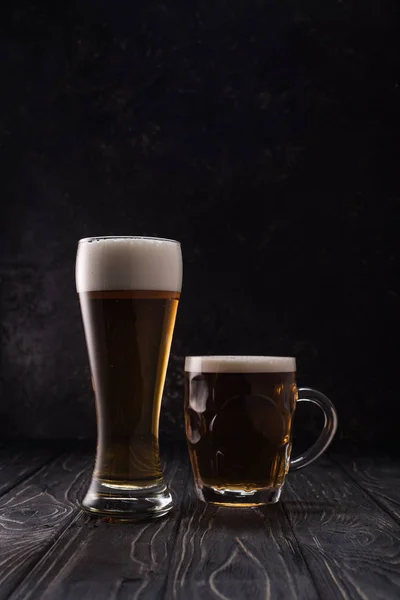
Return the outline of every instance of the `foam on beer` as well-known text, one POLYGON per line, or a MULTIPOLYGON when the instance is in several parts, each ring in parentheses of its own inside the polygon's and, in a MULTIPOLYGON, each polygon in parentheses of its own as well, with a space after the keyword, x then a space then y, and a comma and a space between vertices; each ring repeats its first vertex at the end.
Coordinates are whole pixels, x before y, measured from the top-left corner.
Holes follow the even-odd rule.
POLYGON ((292 372, 296 372, 296 361, 294 357, 251 356, 192 356, 185 359, 185 371, 193 373, 263 373, 292 372))
POLYGON ((100 237, 81 240, 78 247, 76 266, 76 285, 78 293, 93 291, 133 290, 162 291, 180 292, 182 283, 182 261, 180 244, 172 240, 140 237, 100 237))

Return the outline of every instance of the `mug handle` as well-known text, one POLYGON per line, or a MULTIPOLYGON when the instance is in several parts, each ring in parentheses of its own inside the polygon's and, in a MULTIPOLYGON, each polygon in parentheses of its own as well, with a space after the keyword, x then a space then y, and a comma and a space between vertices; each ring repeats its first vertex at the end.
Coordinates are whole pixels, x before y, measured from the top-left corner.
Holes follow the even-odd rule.
POLYGON ((329 398, 320 392, 311 388, 300 388, 298 391, 298 398, 297 402, 310 402, 317 405, 324 413, 325 420, 323 429, 319 437, 313 445, 300 456, 290 461, 290 470, 296 470, 304 467, 315 461, 327 448, 330 444, 336 432, 338 419, 336 410, 333 404, 329 398))

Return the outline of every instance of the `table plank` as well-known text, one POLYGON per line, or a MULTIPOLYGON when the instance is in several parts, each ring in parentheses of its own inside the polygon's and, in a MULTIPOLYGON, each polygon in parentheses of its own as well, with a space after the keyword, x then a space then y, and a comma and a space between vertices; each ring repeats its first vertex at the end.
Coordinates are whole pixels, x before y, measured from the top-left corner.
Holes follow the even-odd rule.
MULTIPOLYGON (((166 478, 170 483, 177 507, 174 513, 166 518, 146 523, 112 525, 84 515, 76 504, 87 486, 93 457, 79 451, 67 453, 40 468, 40 462, 46 455, 37 453, 36 472, 21 474, 22 480, 0 498, 0 600, 7 597, 13 600, 94 598, 98 600, 153 599, 157 598, 195 600, 250 598, 328 600, 338 598, 368 600, 389 600, 400 597, 400 576, 399 471, 394 460, 358 459, 323 459, 303 471, 289 475, 281 504, 260 509, 224 509, 197 503, 189 473, 187 453, 179 447, 166 454, 166 478)), ((16 463, 25 468, 25 455, 22 451, 16 463)))
POLYGON ((400 523, 400 459, 394 459, 390 457, 359 457, 355 459, 335 455, 334 459, 364 491, 399 523, 400 523))
POLYGON ((77 498, 81 493, 82 488, 87 485, 88 469, 91 459, 79 452, 64 454, 44 466, 0 498, 0 599, 7 598, 12 591, 21 581, 77 515, 80 511, 77 505, 77 498))
POLYGON ((54 448, 30 446, 7 442, 0 449, 0 496, 3 495, 42 467, 61 452, 54 448))
POLYGON ((188 475, 187 465, 180 460, 180 455, 175 452, 169 455, 165 471, 165 477, 170 486, 176 508, 172 513, 166 517, 144 523, 109 523, 104 520, 81 515, 64 533, 47 554, 28 575, 16 591, 11 595, 12 600, 28 600, 33 598, 48 599, 61 598, 65 600, 87 599, 106 600, 117 598, 121 600, 135 598, 162 598, 174 546, 177 528, 180 518, 180 510, 188 475))
POLYGON ((400 525, 385 512, 346 475, 342 469, 327 459, 324 459, 306 469, 289 475, 283 496, 283 506, 321 597, 327 600, 340 598, 366 600, 398 600, 400 593, 400 525))
POLYGON ((249 598, 253 600, 269 599, 278 600, 313 600, 319 598, 306 564, 280 504, 262 509, 239 509, 210 506, 196 502, 192 481, 190 481, 190 490, 184 505, 168 581, 166 598, 180 600, 238 599, 249 598))

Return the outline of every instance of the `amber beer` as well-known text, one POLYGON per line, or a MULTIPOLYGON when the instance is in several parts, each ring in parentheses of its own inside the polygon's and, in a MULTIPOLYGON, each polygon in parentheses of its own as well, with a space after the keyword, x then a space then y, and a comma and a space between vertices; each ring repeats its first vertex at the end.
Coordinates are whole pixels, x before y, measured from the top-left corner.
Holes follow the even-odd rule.
POLYGON ((312 388, 297 388, 295 374, 297 361, 292 357, 250 356, 192 356, 185 359, 185 411, 186 433, 197 493, 201 500, 227 506, 254 506, 278 502, 288 469, 298 469, 309 465, 323 453, 332 441, 337 428, 337 414, 334 406, 327 396, 312 388), (295 459, 291 459, 293 417, 297 402, 310 402, 317 406, 325 413, 324 425, 319 436, 312 446, 295 459))
POLYGON ((268 361, 260 357, 219 357, 187 357, 185 365, 185 409, 186 433, 196 486, 201 499, 228 504, 257 504, 257 497, 268 495, 272 498, 281 487, 289 467, 291 444, 292 421, 297 397, 297 389, 295 377, 295 359, 269 357, 268 361))
POLYGON ((161 401, 181 287, 182 269, 180 244, 169 239, 131 238, 92 238, 80 241, 77 259, 77 282, 96 401, 98 429, 98 442, 95 466, 91 484, 82 506, 89 511, 129 519, 146 515, 157 516, 164 514, 172 507, 171 497, 163 479, 159 457, 158 432, 161 401))

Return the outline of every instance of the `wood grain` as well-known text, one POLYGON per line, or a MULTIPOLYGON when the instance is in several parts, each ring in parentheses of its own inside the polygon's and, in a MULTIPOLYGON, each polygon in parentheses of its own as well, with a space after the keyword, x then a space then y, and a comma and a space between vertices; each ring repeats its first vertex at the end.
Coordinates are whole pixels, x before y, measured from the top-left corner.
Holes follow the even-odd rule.
POLYGON ((253 600, 311 600, 319 598, 306 564, 280 505, 271 506, 264 509, 239 509, 215 507, 196 502, 192 487, 184 506, 169 577, 166 598, 180 600, 206 600, 210 599, 231 600, 249 598, 253 600))
POLYGON ((48 554, 38 563, 11 597, 14 600, 28 600, 32 598, 51 599, 58 598, 75 600, 80 599, 105 599, 162 598, 176 536, 176 532, 180 517, 181 502, 184 495, 188 473, 187 465, 181 462, 180 457, 171 455, 167 463, 164 476, 169 483, 176 507, 173 513, 164 518, 144 523, 120 524, 111 524, 99 519, 95 519, 82 515, 69 527, 48 554))
POLYGON ((56 449, 49 447, 45 448, 37 447, 29 448, 25 445, 13 443, 5 443, 0 449, 0 496, 1 496, 39 469, 53 458, 61 453, 56 449))
POLYGON ((355 459, 344 457, 334 456, 335 463, 340 465, 357 484, 377 503, 400 524, 400 459, 394 459, 388 456, 384 457, 363 457, 355 459))
POLYGON ((87 456, 83 456, 79 453, 67 453, 47 464, 0 498, 0 599, 6 598, 41 558, 80 511, 77 505, 77 498, 83 488, 87 483, 87 468, 90 463, 87 456))
MULTIPOLYGON (((93 459, 80 451, 66 453, 30 474, 21 475, 21 468, 25 467, 24 454, 9 457, 7 480, 15 481, 12 464, 13 459, 17 476, 27 477, 0 498, 0 599, 23 600, 128 600, 158 599, 177 600, 233 600, 245 598, 268 600, 392 600, 400 598, 400 528, 398 513, 400 470, 395 461, 324 459, 301 472, 289 474, 281 503, 264 509, 225 509, 196 503, 186 451, 178 447, 167 451, 165 473, 175 499, 176 510, 166 518, 145 523, 113 524, 83 515, 77 504, 87 485, 93 459)), ((46 456, 38 454, 29 464, 39 464, 46 456)))
POLYGON ((283 497, 283 506, 321 597, 327 600, 341 598, 356 600, 390 600, 398 599, 400 595, 400 527, 396 521, 388 515, 336 465, 326 459, 302 471, 289 475, 283 497))

